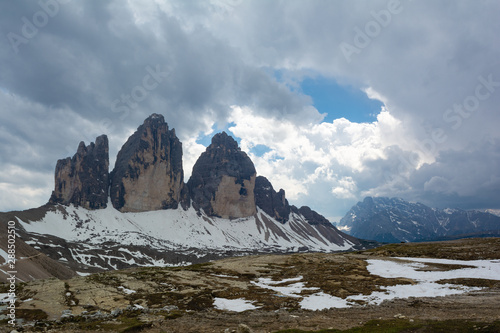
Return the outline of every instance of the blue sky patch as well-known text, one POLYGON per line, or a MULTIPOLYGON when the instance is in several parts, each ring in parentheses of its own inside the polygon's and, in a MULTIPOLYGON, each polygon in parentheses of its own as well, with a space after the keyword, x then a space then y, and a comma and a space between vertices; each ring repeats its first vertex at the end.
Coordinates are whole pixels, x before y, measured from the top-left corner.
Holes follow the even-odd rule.
POLYGON ((257 145, 250 149, 250 153, 254 154, 256 156, 262 157, 265 153, 272 151, 271 150, 268 146, 260 144, 257 145))
POLYGON ((237 141, 238 145, 241 145, 241 138, 235 136, 229 129, 229 128, 237 125, 233 122, 230 122, 223 127, 225 128, 220 128, 217 123, 213 124, 212 127, 213 132, 212 133, 207 135, 203 135, 201 132, 196 141, 196 143, 200 144, 206 147, 208 147, 211 143, 212 138, 215 134, 220 133, 224 131, 230 136, 234 138, 237 141))
POLYGON ((344 117, 350 121, 359 123, 364 122, 373 122, 384 104, 380 101, 371 99, 361 90, 350 86, 339 85, 335 80, 324 77, 317 77, 315 78, 307 78, 302 81, 300 85, 302 92, 312 98, 314 107, 321 113, 326 113, 325 122, 331 122, 336 119, 344 117))

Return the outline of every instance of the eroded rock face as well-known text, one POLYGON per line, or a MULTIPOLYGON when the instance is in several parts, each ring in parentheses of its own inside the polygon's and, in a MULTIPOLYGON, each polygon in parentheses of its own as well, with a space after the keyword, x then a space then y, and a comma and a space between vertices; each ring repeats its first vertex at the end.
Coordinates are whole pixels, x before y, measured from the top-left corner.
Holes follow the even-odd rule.
POLYGON ((96 138, 95 144, 91 143, 86 147, 84 142, 80 142, 77 152, 72 158, 61 159, 57 161, 55 172, 55 188, 49 201, 51 203, 57 203, 67 205, 72 204, 89 209, 97 209, 107 207, 108 188, 109 154, 108 139, 105 134, 96 138))
POLYGON ((210 144, 194 165, 191 177, 187 184, 193 205, 197 209, 203 209, 207 215, 228 218, 236 218, 252 216, 256 213, 256 209, 254 192, 256 175, 255 167, 247 154, 240 149, 234 139, 224 132, 215 135, 210 144))
POLYGON ((291 210, 298 214, 302 215, 310 225, 321 225, 332 226, 331 222, 322 215, 313 210, 309 207, 307 206, 303 206, 299 208, 295 207, 296 206, 291 206, 291 210))
POLYGON ((147 118, 144 122, 122 147, 117 156, 116 164, 111 176, 110 194, 112 203, 115 208, 123 212, 137 212, 173 208, 177 208, 185 193, 184 189, 182 159, 182 144, 176 136, 174 129, 170 130, 162 115, 154 114, 147 118))
POLYGON ((271 183, 267 178, 259 175, 256 179, 255 188, 255 193, 256 205, 269 215, 274 218, 278 221, 282 223, 286 223, 288 221, 290 212, 290 206, 288 202, 285 197, 285 191, 281 188, 278 193, 274 189, 271 183))

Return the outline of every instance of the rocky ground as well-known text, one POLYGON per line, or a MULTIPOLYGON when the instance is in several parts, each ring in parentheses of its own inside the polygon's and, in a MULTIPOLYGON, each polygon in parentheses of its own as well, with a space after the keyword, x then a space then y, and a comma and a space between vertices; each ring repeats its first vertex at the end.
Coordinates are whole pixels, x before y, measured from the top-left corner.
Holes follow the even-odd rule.
MULTIPOLYGON (((413 280, 406 278, 384 278, 368 273, 366 259, 398 257, 429 257, 464 260, 489 259, 500 259, 500 238, 490 238, 428 243, 394 244, 367 251, 334 254, 314 253, 239 257, 179 268, 139 268, 95 274, 66 280, 48 279, 18 285, 16 315, 22 322, 15 329, 19 331, 82 332, 94 331, 113 332, 295 332, 311 331, 336 332, 343 329, 352 332, 450 332, 500 332, 500 281, 480 279, 461 279, 442 281, 483 288, 466 294, 429 298, 408 298, 388 300, 379 305, 369 305, 362 301, 350 308, 315 311, 301 309, 300 300, 319 291, 341 298, 380 291, 386 286, 414 284, 413 280), (238 312, 217 309, 216 300, 243 300, 257 309, 238 312), (263 287, 259 283, 263 277, 274 281, 276 287, 289 287, 303 282, 299 296, 263 287)), ((13 329, 5 319, 1 321, 0 332, 9 332, 13 329)), ((452 269, 446 265, 429 265, 427 269, 444 271, 452 269)), ((8 286, 2 285, 0 293, 5 293, 8 286)))

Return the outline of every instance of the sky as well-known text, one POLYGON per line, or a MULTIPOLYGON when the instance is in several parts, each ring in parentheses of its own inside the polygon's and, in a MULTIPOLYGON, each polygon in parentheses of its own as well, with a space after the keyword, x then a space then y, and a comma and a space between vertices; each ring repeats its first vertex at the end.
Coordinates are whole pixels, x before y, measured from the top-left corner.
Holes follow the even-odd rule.
POLYGON ((214 134, 223 130, 234 137, 253 160, 258 174, 267 177, 276 189, 283 188, 290 203, 298 206, 307 205, 336 222, 355 204, 366 196, 397 197, 439 208, 500 209, 500 1, 489 0, 373 0, 301 1, 291 0, 129 1, 21 0, 0 2, 0 212, 31 208, 47 203, 54 186, 54 171, 57 160, 74 154, 81 140, 88 144, 101 134, 107 134, 110 142, 110 169, 122 144, 151 113, 161 113, 182 142, 186 183, 193 165, 214 134))

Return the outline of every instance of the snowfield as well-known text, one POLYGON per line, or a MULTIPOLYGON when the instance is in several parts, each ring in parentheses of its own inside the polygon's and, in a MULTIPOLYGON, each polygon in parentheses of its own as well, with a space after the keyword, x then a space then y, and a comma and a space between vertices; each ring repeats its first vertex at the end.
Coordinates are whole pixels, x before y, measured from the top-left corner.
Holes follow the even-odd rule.
MULTIPOLYGON (((396 258, 392 260, 381 260, 377 259, 367 260, 368 265, 367 269, 372 274, 387 278, 406 278, 414 280, 415 284, 381 287, 384 291, 374 292, 368 295, 353 295, 344 299, 327 294, 321 291, 308 296, 301 296, 302 291, 320 289, 313 287, 305 287, 302 276, 276 281, 269 278, 260 278, 253 284, 259 287, 275 291, 278 295, 303 299, 299 303, 302 309, 313 310, 320 310, 332 308, 348 308, 359 304, 372 305, 379 305, 384 301, 398 298, 421 297, 436 297, 461 294, 483 289, 476 287, 470 287, 454 284, 441 284, 436 282, 440 280, 459 278, 478 278, 500 280, 500 260, 490 260, 468 261, 419 258, 396 258), (463 266, 470 266, 470 268, 460 268, 443 271, 431 271, 427 263, 463 266)), ((227 303, 226 310, 237 311, 239 307, 231 308, 231 304, 227 303)))
POLYGON ((500 260, 475 260, 471 261, 461 260, 437 259, 429 258, 402 258, 394 258, 398 261, 386 260, 368 260, 368 271, 373 274, 388 278, 399 278, 397 277, 410 278, 422 282, 434 282, 439 280, 459 278, 476 278, 483 279, 500 280, 500 260), (461 268, 444 271, 430 271, 425 269, 427 263, 451 265, 471 266, 467 268, 461 268))
POLYGON ((186 210, 181 208, 134 213, 123 213, 115 209, 108 203, 108 208, 96 210, 88 210, 81 207, 57 205, 55 210, 49 210, 41 220, 25 222, 18 218, 19 223, 29 235, 26 243, 37 249, 48 248, 61 249, 58 260, 62 263, 66 264, 75 262, 93 269, 104 270, 138 266, 147 267, 163 267, 188 265, 208 256, 215 258, 231 253, 237 255, 256 253, 282 253, 311 251, 320 252, 333 252, 350 250, 356 245, 344 237, 332 226, 324 225, 311 225, 301 214, 291 213, 289 221, 283 224, 270 217, 260 209, 251 217, 235 219, 227 219, 212 217, 199 213, 192 207, 186 210))
POLYGON ((395 258, 395 260, 382 260, 376 259, 368 260, 368 271, 372 274, 387 278, 406 278, 415 280, 416 284, 381 287, 386 291, 380 292, 374 292, 369 295, 360 295, 350 296, 344 299, 320 292, 304 298, 300 303, 303 309, 316 310, 331 308, 345 308, 350 307, 361 301, 364 304, 378 305, 384 301, 398 298, 421 297, 434 297, 461 294, 482 289, 477 287, 469 287, 453 284, 440 284, 435 282, 440 280, 460 278, 478 278, 500 280, 500 260, 490 260, 468 261, 422 258, 395 258), (426 263, 467 266, 471 268, 461 268, 444 271, 429 271, 426 263))
POLYGON ((191 249, 248 250, 274 248, 279 251, 294 251, 306 246, 309 250, 325 252, 350 250, 354 244, 345 239, 341 245, 330 242, 316 226, 312 226, 300 215, 294 214, 288 223, 283 224, 276 221, 259 209, 256 216, 231 220, 200 215, 192 207, 185 211, 181 208, 137 213, 121 213, 108 204, 107 208, 93 211, 74 206, 62 207, 65 211, 60 210, 48 212, 42 220, 29 223, 18 220, 28 233, 49 234, 70 241, 97 245, 107 242, 112 242, 130 245, 147 246, 160 249, 191 249))

